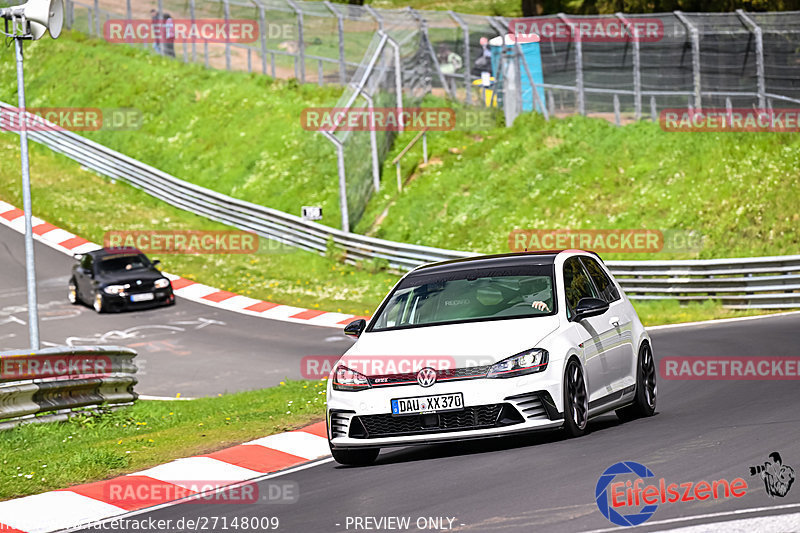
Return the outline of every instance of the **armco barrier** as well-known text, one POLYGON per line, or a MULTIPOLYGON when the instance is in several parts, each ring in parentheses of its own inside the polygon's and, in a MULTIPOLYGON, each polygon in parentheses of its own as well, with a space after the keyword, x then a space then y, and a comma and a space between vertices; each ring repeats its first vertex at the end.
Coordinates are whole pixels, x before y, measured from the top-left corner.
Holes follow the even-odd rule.
POLYGON ((128 348, 99 346, 81 347, 52 347, 36 351, 20 350, 0 353, 0 430, 11 428, 21 423, 47 422, 68 419, 73 409, 97 406, 117 406, 131 403, 138 397, 133 389, 137 382, 134 358, 137 352, 128 348))
MULTIPOLYGON (((346 252, 346 260, 351 263, 374 258, 385 259, 393 269, 408 270, 424 263, 469 257, 478 253, 399 243, 342 231, 273 209, 230 197, 184 181, 71 132, 70 131, 29 131, 30 138, 104 176, 124 181, 172 205, 274 240, 317 253, 325 253, 329 239, 346 252)), ((800 308, 800 255, 775 257, 666 261, 610 261, 606 263, 632 299, 719 300, 731 308, 800 308)), ((0 101, 0 109, 11 112, 14 108, 0 101)))

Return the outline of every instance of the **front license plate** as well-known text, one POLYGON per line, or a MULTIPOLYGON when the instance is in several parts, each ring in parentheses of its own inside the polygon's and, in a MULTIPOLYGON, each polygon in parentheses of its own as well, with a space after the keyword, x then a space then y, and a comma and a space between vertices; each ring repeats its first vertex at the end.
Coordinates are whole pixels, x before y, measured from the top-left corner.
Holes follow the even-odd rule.
POLYGON ((395 399, 391 400, 392 415, 403 415, 433 413, 460 410, 464 409, 463 394, 461 393, 448 394, 407 398, 395 399))
POLYGON ((143 293, 141 294, 131 294, 130 298, 132 302, 136 302, 149 301, 154 300, 155 297, 153 293, 143 293))

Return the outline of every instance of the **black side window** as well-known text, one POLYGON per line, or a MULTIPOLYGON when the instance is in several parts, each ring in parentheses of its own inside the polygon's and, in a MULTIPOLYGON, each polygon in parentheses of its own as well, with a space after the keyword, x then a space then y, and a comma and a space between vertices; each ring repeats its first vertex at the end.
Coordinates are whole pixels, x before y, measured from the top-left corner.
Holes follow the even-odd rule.
POLYGON ((81 267, 87 270, 87 271, 91 271, 92 269, 92 258, 89 254, 85 255, 81 258, 81 267))
POLYGON ((585 297, 596 298, 597 295, 591 282, 578 257, 573 257, 566 260, 564 264, 564 279, 566 299, 568 307, 568 316, 571 316, 580 299, 585 297))
POLYGON ((581 258, 595 285, 600 294, 600 298, 609 303, 611 303, 620 299, 620 294, 614 284, 595 259, 585 257, 581 258))

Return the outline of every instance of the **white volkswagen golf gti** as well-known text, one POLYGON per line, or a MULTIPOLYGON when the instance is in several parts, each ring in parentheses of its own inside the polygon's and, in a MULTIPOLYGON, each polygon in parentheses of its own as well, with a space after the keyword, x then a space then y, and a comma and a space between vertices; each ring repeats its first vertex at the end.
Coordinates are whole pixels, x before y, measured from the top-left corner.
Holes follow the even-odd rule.
POLYGON ((562 428, 568 436, 582 436, 590 418, 615 409, 621 419, 653 415, 656 407, 656 374, 651 341, 629 300, 597 255, 577 250, 555 252, 504 254, 449 261, 422 266, 405 275, 386 297, 368 324, 362 319, 347 325, 345 333, 359 339, 336 364, 328 383, 327 426, 333 458, 341 464, 362 465, 375 461, 381 447, 401 446, 507 435, 525 431, 562 428))

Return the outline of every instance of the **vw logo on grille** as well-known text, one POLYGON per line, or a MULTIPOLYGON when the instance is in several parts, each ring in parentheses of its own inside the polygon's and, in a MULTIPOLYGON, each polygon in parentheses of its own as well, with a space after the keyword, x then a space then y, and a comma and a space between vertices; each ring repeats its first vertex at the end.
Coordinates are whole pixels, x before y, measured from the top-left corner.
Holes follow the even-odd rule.
POLYGON ((425 367, 417 373, 417 380, 420 386, 425 387, 430 387, 435 383, 437 378, 437 374, 435 370, 429 367, 425 367))
POLYGON ((138 285, 142 285, 142 281, 140 280, 136 280, 136 284, 138 285))

